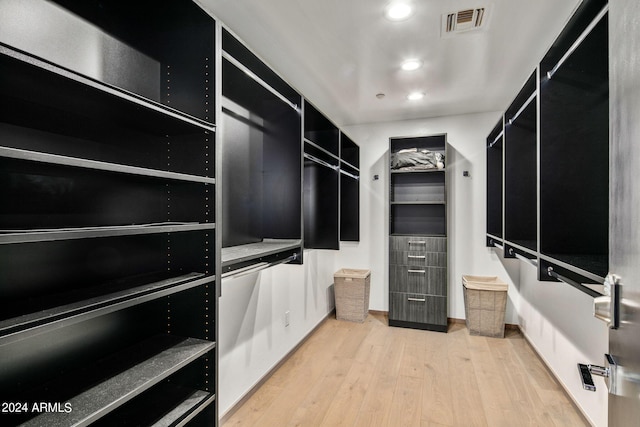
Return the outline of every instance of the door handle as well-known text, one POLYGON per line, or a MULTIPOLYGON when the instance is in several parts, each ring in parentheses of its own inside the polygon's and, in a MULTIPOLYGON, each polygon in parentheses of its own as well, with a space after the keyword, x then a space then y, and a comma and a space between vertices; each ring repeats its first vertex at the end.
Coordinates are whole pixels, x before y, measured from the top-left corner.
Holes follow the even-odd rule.
POLYGON ((585 390, 596 391, 596 387, 594 383, 592 375, 604 377, 606 385, 610 394, 617 394, 618 366, 614 357, 609 354, 605 354, 605 366, 578 363, 577 365, 580 374, 583 387, 585 390))
POLYGON ((594 298, 593 307, 593 316, 605 322, 610 329, 618 329, 620 322, 620 301, 621 281, 619 276, 609 273, 605 279, 604 284, 604 296, 594 298))

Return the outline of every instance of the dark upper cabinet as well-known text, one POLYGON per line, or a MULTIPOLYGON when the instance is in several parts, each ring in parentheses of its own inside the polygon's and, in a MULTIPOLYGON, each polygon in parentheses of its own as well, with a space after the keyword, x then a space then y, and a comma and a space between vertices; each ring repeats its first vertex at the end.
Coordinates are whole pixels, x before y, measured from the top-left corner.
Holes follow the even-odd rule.
POLYGON ((487 170, 487 218, 486 229, 488 236, 488 246, 493 246, 493 242, 498 243, 502 242, 503 234, 503 167, 504 142, 503 119, 502 116, 500 120, 496 125, 487 138, 487 150, 486 154, 487 170))
POLYGON ((537 119, 536 90, 536 73, 534 72, 528 80, 505 113, 504 141, 505 159, 505 240, 524 249, 535 253, 537 249, 537 119))
POLYGON ((302 126, 300 110, 301 98, 296 92, 228 32, 223 31, 221 122, 220 129, 220 182, 221 200, 222 265, 224 274, 257 263, 301 260, 302 236, 302 126))
POLYGON ((340 233, 340 131, 329 119, 311 104, 305 100, 304 107, 304 234, 304 247, 312 249, 339 249, 340 233))

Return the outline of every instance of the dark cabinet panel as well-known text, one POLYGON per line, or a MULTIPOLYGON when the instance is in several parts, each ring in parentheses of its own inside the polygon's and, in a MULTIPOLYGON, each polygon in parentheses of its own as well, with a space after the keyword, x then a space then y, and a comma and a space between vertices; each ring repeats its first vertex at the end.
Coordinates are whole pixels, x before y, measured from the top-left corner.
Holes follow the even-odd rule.
MULTIPOLYGON (((541 222, 541 253, 602 277, 608 273, 609 175, 609 137, 608 27, 606 15, 550 79, 545 77, 541 80, 540 200, 541 222)), ((547 69, 550 65, 547 58, 541 65, 547 69)))
POLYGON ((507 111, 505 117, 508 121, 505 126, 505 240, 517 244, 533 251, 537 251, 537 110, 535 97, 536 91, 536 75, 534 72, 507 111))
POLYGON ((340 227, 340 241, 359 241, 360 235, 359 227, 360 225, 360 194, 359 149, 358 145, 345 134, 340 131, 340 142, 341 146, 340 155, 340 227))
POLYGON ((502 239, 503 235, 503 166, 504 141, 503 119, 502 117, 487 138, 487 224, 487 234, 502 239))

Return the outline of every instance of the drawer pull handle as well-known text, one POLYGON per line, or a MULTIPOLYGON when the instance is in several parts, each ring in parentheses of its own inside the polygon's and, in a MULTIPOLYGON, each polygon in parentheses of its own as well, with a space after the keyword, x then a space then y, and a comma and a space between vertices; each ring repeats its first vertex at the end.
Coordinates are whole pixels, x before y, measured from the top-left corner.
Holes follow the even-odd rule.
POLYGON ((407 272, 409 273, 426 274, 426 270, 420 270, 411 269, 407 270, 407 272))
POLYGON ((424 298, 416 298, 408 297, 407 299, 408 301, 417 302, 426 302, 426 299, 424 298))
POLYGON ((427 257, 424 255, 408 255, 408 258, 415 259, 424 259, 427 257))
POLYGON ((413 244, 418 245, 426 245, 426 241, 409 241, 408 244, 411 245, 413 244))

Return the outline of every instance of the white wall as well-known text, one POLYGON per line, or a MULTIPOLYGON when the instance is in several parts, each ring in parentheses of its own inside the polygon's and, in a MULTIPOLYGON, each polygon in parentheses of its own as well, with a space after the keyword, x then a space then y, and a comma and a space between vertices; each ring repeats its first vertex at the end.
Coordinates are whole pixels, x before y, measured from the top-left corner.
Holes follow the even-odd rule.
POLYGON ((334 309, 333 285, 333 251, 304 251, 304 265, 281 265, 236 279, 223 279, 222 284, 222 296, 219 301, 219 384, 218 403, 221 417, 257 383, 320 322, 334 309), (290 326, 285 326, 285 311, 290 311, 290 326))

